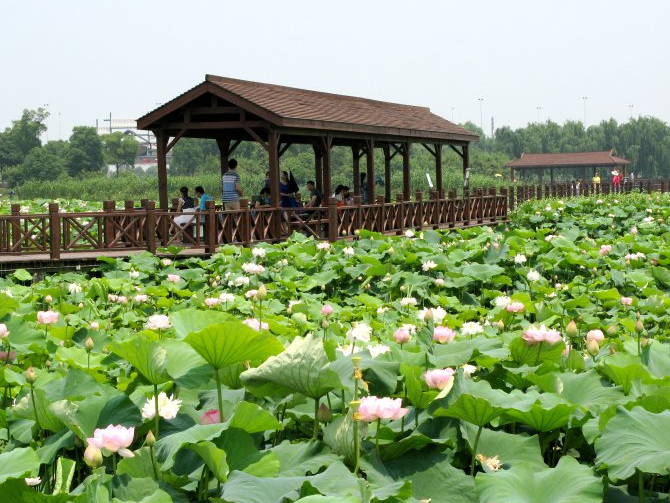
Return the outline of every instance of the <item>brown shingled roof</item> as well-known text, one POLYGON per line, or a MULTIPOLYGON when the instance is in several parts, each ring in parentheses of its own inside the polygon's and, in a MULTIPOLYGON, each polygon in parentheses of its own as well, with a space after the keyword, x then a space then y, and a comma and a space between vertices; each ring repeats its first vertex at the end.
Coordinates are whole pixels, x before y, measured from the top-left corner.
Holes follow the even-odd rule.
POLYGON ((211 92, 223 98, 227 97, 237 105, 281 128, 350 132, 366 134, 404 137, 413 137, 420 141, 441 140, 463 142, 478 141, 477 135, 431 112, 429 108, 392 103, 350 96, 315 91, 211 75, 207 75, 204 82, 140 118, 138 122, 142 129, 149 129, 167 113, 206 92, 211 92))
POLYGON ((521 168, 550 167, 610 166, 617 166, 631 163, 628 160, 614 156, 612 150, 609 151, 593 152, 559 153, 535 153, 523 154, 520 158, 505 165, 506 167, 521 168))

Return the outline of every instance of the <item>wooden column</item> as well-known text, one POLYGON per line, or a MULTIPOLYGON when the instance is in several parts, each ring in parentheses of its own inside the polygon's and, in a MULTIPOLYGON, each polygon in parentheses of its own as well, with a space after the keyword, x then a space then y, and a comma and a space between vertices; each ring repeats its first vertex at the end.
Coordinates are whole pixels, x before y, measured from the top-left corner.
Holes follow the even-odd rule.
POLYGON ((510 168, 510 175, 511 183, 514 183, 515 181, 515 173, 514 168, 510 168))
POLYGON ((274 131, 268 131, 268 142, 269 174, 271 205, 274 209, 271 230, 272 238, 278 240, 281 238, 281 213, 280 206, 279 169, 279 134, 274 131))
POLYGON ((313 146, 314 150, 315 160, 315 178, 316 188, 323 193, 323 157, 321 151, 317 146, 313 146))
POLYGON ((435 189, 438 194, 438 198, 442 199, 444 196, 443 177, 442 162, 442 144, 434 144, 435 152, 435 189))
POLYGON ((375 200, 375 177, 374 154, 374 139, 370 139, 366 141, 367 157, 367 186, 368 184, 367 193, 367 198, 368 204, 373 204, 375 200))
POLYGON ((385 202, 391 202, 391 161, 390 148, 388 144, 383 147, 384 157, 384 166, 385 196, 385 202))
POLYGON ((352 147, 353 166, 353 189, 355 195, 360 196, 360 156, 361 158, 360 148, 357 146, 352 147))
POLYGON ((403 171, 403 201, 410 201, 411 191, 410 168, 409 156, 410 154, 410 142, 402 142, 403 171))
POLYGON ((550 168, 550 182, 553 186, 554 184, 554 169, 552 168, 550 168))
POLYGON ((166 161, 168 137, 167 133, 162 130, 155 130, 154 134, 156 138, 157 148, 157 163, 158 179, 159 203, 161 211, 166 211, 169 209, 168 204, 167 170, 167 161, 166 161))
POLYGON ((323 194, 324 200, 329 200, 332 194, 331 183, 331 157, 332 137, 328 136, 321 138, 323 161, 323 194))
POLYGON ((469 147, 469 146, 470 145, 466 144, 462 146, 462 151, 463 173, 465 177, 465 172, 470 168, 469 147))

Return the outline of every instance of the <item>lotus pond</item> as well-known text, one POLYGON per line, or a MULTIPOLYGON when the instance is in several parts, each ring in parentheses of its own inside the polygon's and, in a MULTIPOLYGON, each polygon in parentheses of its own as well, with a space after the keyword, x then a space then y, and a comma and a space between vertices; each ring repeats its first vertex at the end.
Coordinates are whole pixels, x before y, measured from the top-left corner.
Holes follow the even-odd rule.
POLYGON ((104 259, 94 274, 58 274, 37 282, 24 270, 0 280, 0 393, 0 502, 157 503, 204 501, 238 503, 302 502, 563 503, 667 501, 670 487, 670 346, 668 339, 670 316, 670 199, 665 195, 630 194, 597 199, 548 200, 523 204, 507 227, 470 229, 449 233, 422 231, 388 239, 362 230, 357 240, 330 245, 295 235, 281 246, 223 247, 210 259, 165 259, 142 253, 126 260, 104 259))

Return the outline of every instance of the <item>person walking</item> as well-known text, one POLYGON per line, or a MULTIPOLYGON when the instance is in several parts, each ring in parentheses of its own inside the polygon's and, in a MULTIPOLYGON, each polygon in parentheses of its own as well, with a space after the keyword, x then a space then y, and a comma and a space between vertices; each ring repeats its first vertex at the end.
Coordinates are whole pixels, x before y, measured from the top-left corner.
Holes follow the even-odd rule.
POLYGON ((224 210, 240 210, 240 198, 243 194, 241 188, 240 181, 240 177, 236 169, 238 164, 235 159, 230 159, 228 163, 228 171, 223 175, 221 180, 222 184, 222 201, 224 205, 224 210))

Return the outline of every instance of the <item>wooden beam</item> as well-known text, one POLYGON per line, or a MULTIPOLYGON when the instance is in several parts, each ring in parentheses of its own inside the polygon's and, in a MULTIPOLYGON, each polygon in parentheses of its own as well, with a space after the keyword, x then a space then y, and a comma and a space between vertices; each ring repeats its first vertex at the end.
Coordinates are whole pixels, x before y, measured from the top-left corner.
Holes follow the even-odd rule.
POLYGON ((332 192, 331 187, 331 150, 333 138, 329 136, 320 137, 323 160, 323 193, 324 201, 331 197, 332 192))
POLYGON ((253 128, 267 127, 268 123, 264 121, 210 121, 208 122, 192 122, 188 123, 184 122, 174 122, 160 123, 160 128, 167 129, 179 130, 183 129, 202 130, 242 129, 253 128))
MULTIPOLYGON (((449 143, 449 147, 455 152, 463 159, 464 155, 464 152, 458 150, 454 145, 450 144, 449 143)), ((461 147, 463 148, 466 146, 464 145, 461 147)))
MULTIPOLYGON (((268 141, 269 175, 271 206, 274 208, 280 208, 280 170, 279 141, 280 135, 273 129, 268 132, 268 141)), ((272 235, 278 239, 281 235, 281 219, 279 209, 274 214, 274 219, 272 229, 272 235)))
POLYGON ((281 158, 283 155, 292 144, 291 142, 286 142, 280 147, 279 152, 279 157, 281 158))
POLYGON ((316 188, 323 193, 323 157, 320 149, 318 145, 314 144, 313 143, 313 147, 315 159, 315 178, 316 188))
MULTIPOLYGON (((270 148, 269 143, 264 142, 251 128, 244 127, 245 131, 261 145, 265 150, 269 152, 271 147, 270 148)), ((270 134, 271 133, 268 133, 268 138, 270 134)), ((277 136, 277 140, 278 142, 278 138, 277 136)))
POLYGON ((391 161, 392 157, 390 151, 390 145, 386 145, 383 147, 384 157, 384 165, 385 195, 385 202, 387 203, 391 201, 391 165, 391 161))
POLYGON ((402 152, 402 146, 401 144, 397 144, 391 143, 390 146, 391 147, 394 149, 393 153, 391 153, 389 159, 393 159, 396 155, 402 152))
POLYGON ((444 196, 443 178, 442 157, 442 145, 438 144, 434 144, 435 166, 435 187, 438 193, 438 198, 443 198, 444 196))
POLYGON ((429 145, 425 143, 421 143, 422 146, 427 150, 435 157, 436 155, 436 150, 432 149, 429 145))
POLYGON ((230 143, 230 139, 220 137, 216 139, 217 145, 219 149, 220 153, 220 175, 223 176, 228 170, 228 159, 231 152, 230 143))
MULTIPOLYGON (((189 109, 192 115, 211 115, 234 114, 239 114, 243 111, 240 107, 234 106, 215 106, 211 107, 192 107, 189 109)), ((214 95, 213 98, 217 98, 214 95)))
POLYGON ((353 179, 354 195, 360 195, 360 167, 361 149, 357 146, 353 147, 352 146, 353 168, 353 179))
POLYGON ((462 150, 463 148, 463 155, 462 153, 463 163, 463 171, 464 177, 466 172, 470 167, 469 150, 469 146, 467 145, 463 145, 462 150))
POLYGON ((182 129, 177 135, 173 137, 173 138, 167 145, 166 150, 166 154, 172 149, 177 142, 184 134, 187 130, 186 129, 182 129))
POLYGON ((241 144, 242 140, 235 140, 230 146, 229 150, 229 154, 235 151, 237 147, 241 144))

